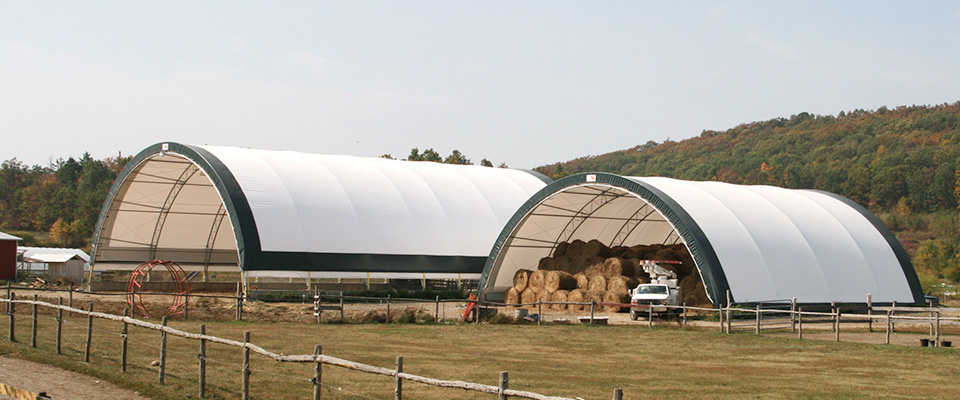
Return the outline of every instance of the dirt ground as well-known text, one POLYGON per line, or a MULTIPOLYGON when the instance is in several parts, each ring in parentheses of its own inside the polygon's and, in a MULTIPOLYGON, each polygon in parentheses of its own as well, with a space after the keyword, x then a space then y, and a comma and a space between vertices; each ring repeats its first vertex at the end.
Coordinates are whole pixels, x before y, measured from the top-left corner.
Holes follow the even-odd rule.
MULTIPOLYGON (((44 392, 51 398, 57 400, 69 400, 73 399, 82 400, 131 400, 148 399, 135 392, 119 388, 111 383, 74 372, 64 370, 50 366, 20 359, 0 356, 0 383, 12 386, 16 388, 37 393, 44 392)), ((13 398, 0 395, 0 399, 13 398)))

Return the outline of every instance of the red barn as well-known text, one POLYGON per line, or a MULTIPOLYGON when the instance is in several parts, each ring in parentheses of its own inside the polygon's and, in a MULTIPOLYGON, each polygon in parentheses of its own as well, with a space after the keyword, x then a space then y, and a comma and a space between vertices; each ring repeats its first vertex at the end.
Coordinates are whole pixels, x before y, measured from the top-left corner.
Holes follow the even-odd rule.
POLYGON ((0 232, 0 280, 13 280, 16 278, 17 258, 17 249, 18 241, 22 240, 21 238, 0 232))

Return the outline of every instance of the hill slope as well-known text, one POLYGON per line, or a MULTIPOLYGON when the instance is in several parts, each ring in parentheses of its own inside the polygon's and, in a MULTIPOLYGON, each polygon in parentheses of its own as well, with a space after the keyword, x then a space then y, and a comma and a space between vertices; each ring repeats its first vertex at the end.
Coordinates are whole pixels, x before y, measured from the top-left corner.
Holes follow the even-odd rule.
POLYGON ((538 167, 539 172, 556 178, 579 172, 600 171, 632 176, 663 176, 693 180, 713 180, 742 184, 766 184, 790 188, 813 188, 840 194, 868 207, 895 231, 913 256, 919 270, 954 281, 960 280, 960 239, 956 214, 960 187, 960 102, 934 106, 884 107, 874 111, 857 110, 833 116, 823 116, 801 113, 790 117, 743 124, 722 132, 705 131, 698 137, 680 141, 650 142, 630 149, 538 167))

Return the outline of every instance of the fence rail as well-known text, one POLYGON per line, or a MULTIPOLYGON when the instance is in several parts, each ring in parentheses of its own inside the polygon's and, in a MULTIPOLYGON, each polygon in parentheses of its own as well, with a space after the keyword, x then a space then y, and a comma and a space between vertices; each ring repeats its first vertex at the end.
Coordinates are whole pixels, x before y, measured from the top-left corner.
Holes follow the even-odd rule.
MULTIPOLYGON (((457 380, 445 380, 432 378, 401 372, 400 368, 392 369, 365 364, 327 355, 320 354, 320 345, 314 354, 286 355, 270 351, 248 341, 238 341, 205 334, 205 329, 201 328, 201 333, 194 333, 166 326, 166 319, 160 324, 148 322, 131 317, 93 311, 91 306, 88 310, 36 300, 19 300, 14 294, 9 298, 0 299, 0 302, 7 303, 7 312, 10 318, 10 341, 15 341, 14 320, 17 304, 30 305, 87 316, 91 320, 96 318, 114 321, 123 323, 124 331, 122 338, 125 345, 127 328, 131 325, 164 333, 162 340, 166 341, 166 334, 207 343, 215 343, 244 349, 245 355, 249 351, 266 357, 278 362, 303 363, 315 363, 318 372, 313 380, 315 400, 320 398, 320 365, 328 365, 371 374, 395 377, 399 399, 401 381, 405 380, 443 388, 453 388, 497 395, 501 399, 513 397, 541 400, 574 400, 569 398, 545 395, 532 392, 507 388, 507 372, 501 372, 500 386, 487 385, 457 380)), ((201 357, 199 382, 201 386, 200 393, 204 392, 203 386, 204 378, 203 358, 201 357)), ((93 324, 88 323, 87 349, 89 349, 93 324)), ((242 390, 244 399, 248 398, 248 382, 244 381, 242 390)), ((244 362, 245 376, 249 375, 247 367, 250 362, 244 362)), ((60 348, 61 337, 58 329, 57 348, 60 348)), ((126 346, 123 347, 122 360, 126 360, 126 346)), ((34 338, 32 343, 36 343, 36 328, 32 333, 34 338)), ((622 391, 615 390, 615 399, 618 393, 622 396, 622 391)), ((33 317, 35 322, 38 314, 34 312, 33 317)), ((161 384, 163 381, 163 373, 161 368, 161 384)), ((249 340, 249 331, 244 337, 249 340)), ((165 345, 161 343, 161 348, 165 350, 165 345)), ((121 365, 123 372, 126 366, 121 365)), ((163 365, 163 355, 160 363, 163 365)))

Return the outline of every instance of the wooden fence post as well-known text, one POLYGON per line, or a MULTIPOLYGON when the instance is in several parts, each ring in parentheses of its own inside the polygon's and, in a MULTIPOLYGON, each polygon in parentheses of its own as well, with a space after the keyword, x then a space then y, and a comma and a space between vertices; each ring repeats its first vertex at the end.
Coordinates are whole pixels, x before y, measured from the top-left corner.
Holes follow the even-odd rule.
POLYGON ((508 373, 505 371, 501 371, 499 379, 498 398, 500 400, 507 400, 508 396, 504 393, 508 388, 508 373))
POLYGON ((128 337, 128 322, 126 321, 129 311, 128 309, 124 309, 123 312, 124 320, 122 325, 121 340, 121 372, 126 372, 127 366, 127 359, 128 337))
POLYGON ((590 310, 590 324, 593 325, 594 323, 595 302, 595 300, 593 299, 591 299, 590 310))
POLYGON ((937 308, 936 313, 935 340, 936 346, 934 347, 940 347, 940 317, 941 317, 939 308, 938 310, 937 308))
POLYGON ((322 364, 320 360, 320 356, 322 353, 322 346, 318 344, 315 347, 315 357, 314 361, 315 367, 315 375, 313 381, 314 389, 313 400, 321 400, 321 394, 322 364))
POLYGON ((892 301, 892 306, 889 313, 889 317, 891 317, 891 318, 887 320, 890 321, 889 326, 890 324, 889 329, 891 333, 895 332, 895 325, 892 321, 892 318, 895 314, 895 309, 897 306, 897 301, 892 301))
MULTIPOLYGON (((834 300, 832 303, 831 301, 831 313, 835 314, 837 312, 837 308, 836 303, 834 300)), ((833 331, 835 332, 837 329, 836 320, 834 320, 832 326, 833 331)))
POLYGON ((185 296, 184 307, 184 311, 183 315, 185 320, 189 319, 189 311, 188 307, 189 301, 189 293, 186 293, 185 296))
POLYGON ((623 393, 621 388, 616 388, 615 390, 614 388, 613 400, 622 400, 623 398, 623 393))
MULTIPOLYGON (((57 322, 56 345, 56 351, 58 355, 62 354, 62 349, 61 345, 62 341, 63 312, 61 308, 58 308, 57 316, 56 318, 57 322)), ((58 297, 58 305, 63 306, 63 297, 58 297)))
POLYGON ((841 311, 839 307, 836 310, 835 317, 836 335, 835 339, 838 343, 840 340, 840 334, 841 328, 840 324, 841 316, 841 311))
POLYGON ((802 307, 798 307, 797 317, 798 337, 799 339, 803 339, 803 334, 802 315, 802 307))
POLYGON ((402 372, 403 362, 403 357, 399 355, 396 359, 396 364, 395 387, 395 400, 402 400, 402 380, 400 377, 400 373, 402 372))
MULTIPOLYGON (((6 299, 11 300, 11 294, 12 286, 11 281, 7 281, 6 290, 6 299)), ((12 302, 8 302, 6 305, 6 312, 9 313, 12 302)))
POLYGON ((793 297, 791 301, 791 312, 790 316, 791 324, 791 332, 794 333, 796 332, 796 314, 795 312, 797 308, 797 298, 793 297))
POLYGON ((9 326, 9 342, 15 342, 15 306, 14 302, 16 295, 12 291, 8 297, 9 301, 8 304, 9 326))
POLYGON ((342 324, 344 321, 344 300, 343 293, 341 290, 340 295, 340 300, 339 298, 340 306, 340 323, 342 324))
POLYGON ((537 324, 540 325, 543 319, 542 308, 542 300, 538 299, 538 313, 537 324))
MULTIPOLYGON (((199 375, 198 379, 199 387, 199 398, 205 398, 205 388, 206 366, 206 339, 201 337, 200 342, 200 351, 198 356, 199 360, 199 375)), ((205 325, 200 325, 200 335, 206 335, 206 330, 205 325)))
POLYGON ((387 301, 386 318, 386 322, 389 323, 391 322, 391 294, 388 294, 387 301))
POLYGON ((725 333, 724 314, 724 313, 723 309, 722 304, 718 310, 719 322, 721 330, 721 333, 725 333))
POLYGON ((38 307, 36 303, 38 300, 38 295, 34 294, 32 309, 32 337, 31 344, 33 348, 37 348, 37 340, 38 318, 38 307))
POLYGON ((890 344, 890 340, 892 328, 892 315, 893 311, 892 309, 887 311, 886 337, 885 342, 886 344, 890 344))
POLYGON ((435 320, 436 324, 440 322, 440 310, 439 312, 440 302, 439 295, 437 295, 436 298, 435 320))
POLYGON ((868 332, 873 332, 873 320, 872 316, 873 316, 872 294, 868 292, 867 297, 867 302, 868 324, 868 332))
MULTIPOLYGON (((165 375, 165 366, 167 346, 166 345, 167 339, 167 335, 166 331, 161 328, 161 344, 160 349, 159 372, 159 383, 164 385, 165 375)), ((161 323, 162 327, 166 327, 168 322, 168 316, 163 316, 161 323)))
POLYGON ((761 331, 761 306, 758 304, 756 307, 756 335, 760 335, 761 331))
POLYGON ((685 327, 686 327, 687 323, 687 311, 686 304, 684 301, 682 304, 682 326, 685 327))
POLYGON ((85 354, 84 359, 86 363, 90 363, 91 344, 92 340, 93 320, 93 314, 92 316, 93 308, 93 302, 90 302, 89 305, 88 324, 86 345, 85 346, 85 354))
POLYGON ((242 321, 243 306, 243 299, 242 295, 243 295, 240 282, 238 282, 236 288, 236 321, 242 321))
POLYGON ((726 318, 726 322, 727 324, 726 329, 728 334, 732 332, 732 320, 731 315, 732 301, 732 297, 730 289, 727 289, 726 292, 727 303, 726 318))
MULTIPOLYGON (((68 307, 73 308, 73 296, 74 286, 72 282, 69 287, 69 291, 68 295, 69 295, 68 303, 68 307)), ((67 314, 72 317, 72 311, 67 314)))
POLYGON ((250 332, 246 331, 243 335, 244 342, 243 353, 242 382, 242 400, 249 400, 249 382, 251 371, 250 373, 249 362, 250 350, 248 346, 250 339, 250 332))

